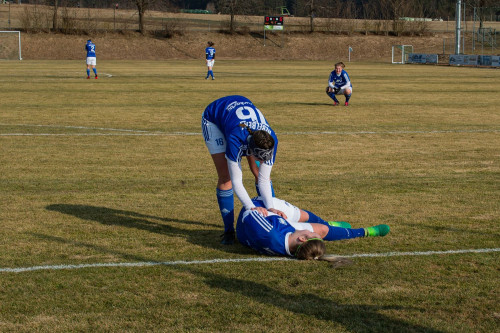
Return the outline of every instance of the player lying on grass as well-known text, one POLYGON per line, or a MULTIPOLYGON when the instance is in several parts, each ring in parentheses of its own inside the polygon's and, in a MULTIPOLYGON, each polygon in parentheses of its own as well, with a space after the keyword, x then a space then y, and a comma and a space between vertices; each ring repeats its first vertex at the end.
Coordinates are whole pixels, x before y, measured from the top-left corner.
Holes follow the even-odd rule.
MULTIPOLYGON (((363 228, 352 228, 348 222, 328 222, 309 211, 301 209, 281 199, 273 198, 274 206, 286 214, 287 219, 272 213, 265 217, 257 211, 242 209, 237 220, 236 231, 237 237, 240 243, 264 254, 273 255, 295 256, 296 258, 305 260, 320 259, 325 256, 326 248, 324 242, 362 237, 371 237, 384 236, 389 233, 390 227, 384 224, 363 228)), ((252 199, 255 206, 262 206, 262 201, 260 197, 252 199)))

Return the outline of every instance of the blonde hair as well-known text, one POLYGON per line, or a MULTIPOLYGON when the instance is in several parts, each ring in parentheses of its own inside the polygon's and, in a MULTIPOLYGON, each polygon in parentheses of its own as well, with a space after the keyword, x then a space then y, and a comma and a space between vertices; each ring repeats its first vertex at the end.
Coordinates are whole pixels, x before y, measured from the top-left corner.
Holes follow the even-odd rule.
POLYGON ((311 238, 299 245, 295 252, 295 256, 300 260, 313 260, 313 259, 317 260, 324 255, 326 251, 326 247, 323 240, 318 238, 311 238))
POLYGON ((345 68, 345 64, 343 62, 339 62, 335 64, 335 67, 340 66, 343 70, 345 68))

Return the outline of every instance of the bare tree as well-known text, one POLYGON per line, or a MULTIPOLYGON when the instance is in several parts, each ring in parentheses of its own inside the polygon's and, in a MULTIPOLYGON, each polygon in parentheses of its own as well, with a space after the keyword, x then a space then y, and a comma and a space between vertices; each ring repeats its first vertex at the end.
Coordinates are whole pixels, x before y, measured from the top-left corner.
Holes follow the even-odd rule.
POLYGON ((148 9, 154 4, 156 0, 135 0, 135 2, 138 12, 139 22, 139 30, 142 35, 146 32, 144 21, 145 21, 145 14, 148 9))

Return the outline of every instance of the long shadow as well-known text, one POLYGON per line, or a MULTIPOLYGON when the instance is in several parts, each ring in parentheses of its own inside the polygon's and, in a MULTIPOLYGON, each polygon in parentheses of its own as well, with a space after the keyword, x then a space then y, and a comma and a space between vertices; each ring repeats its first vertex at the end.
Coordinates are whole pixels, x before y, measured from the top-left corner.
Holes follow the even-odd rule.
POLYGON ((197 245, 233 253, 248 254, 253 254, 255 253, 239 244, 228 246, 221 245, 219 242, 222 231, 222 226, 220 225, 203 223, 198 221, 194 221, 171 218, 166 218, 155 216, 142 214, 130 211, 113 209, 112 208, 73 204, 53 204, 45 207, 47 210, 54 211, 73 216, 83 220, 94 221, 105 225, 127 227, 170 236, 179 236, 184 237, 190 242, 197 245), (203 226, 205 229, 197 230, 185 229, 180 227, 172 226, 176 223, 194 226, 203 226), (206 229, 207 226, 215 229, 206 229))
POLYGON ((247 280, 229 278, 216 274, 202 271, 192 267, 182 267, 182 268, 205 278, 205 283, 212 288, 216 288, 234 294, 239 294, 264 304, 273 306, 302 315, 310 316, 323 321, 334 321, 345 327, 347 331, 356 332, 415 332, 442 333, 442 331, 392 318, 378 312, 381 310, 389 310, 408 309, 418 311, 424 310, 399 306, 381 306, 362 304, 345 304, 321 297, 315 294, 304 294, 299 297, 293 294, 287 294, 262 284, 247 280))

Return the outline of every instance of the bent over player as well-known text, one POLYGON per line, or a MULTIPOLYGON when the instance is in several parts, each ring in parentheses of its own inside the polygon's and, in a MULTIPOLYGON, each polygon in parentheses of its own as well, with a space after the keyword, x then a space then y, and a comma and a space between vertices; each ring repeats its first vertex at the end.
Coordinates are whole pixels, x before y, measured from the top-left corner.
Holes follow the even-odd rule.
POLYGON ((224 232, 221 244, 232 245, 235 239, 234 222, 234 206, 233 191, 247 210, 255 210, 267 217, 268 211, 284 216, 283 213, 275 209, 273 205, 270 175, 276 156, 278 141, 276 135, 259 109, 246 97, 235 95, 218 99, 208 105, 202 115, 202 131, 206 145, 211 155, 217 171, 218 179, 216 194, 220 211, 224 224, 224 232), (254 205, 243 184, 241 162, 242 156, 246 156, 251 170, 254 176, 264 204, 263 208, 254 205), (255 164, 255 159, 261 162, 259 167, 255 164))
MULTIPOLYGON (((238 217, 236 229, 237 237, 240 243, 263 254, 273 255, 294 256, 300 259, 320 259, 325 254, 326 248, 323 240, 330 241, 363 237, 371 237, 384 236, 390 232, 389 226, 384 224, 370 227, 353 229, 348 222, 327 222, 309 211, 303 210, 281 199, 273 198, 274 206, 286 214, 287 218, 270 213, 266 216, 261 215, 258 211, 242 209, 238 217)), ((262 204, 260 198, 251 199, 256 206, 262 204)))
POLYGON ((95 79, 99 79, 98 78, 96 67, 96 61, 95 44, 92 43, 91 39, 89 39, 85 45, 85 49, 87 52, 86 65, 87 63, 87 79, 90 79, 90 68, 91 66, 95 76, 95 79))
POLYGON ((326 91, 327 95, 334 101, 334 106, 340 105, 338 99, 337 101, 336 95, 341 95, 341 94, 345 96, 345 106, 349 106, 349 100, 351 96, 352 92, 352 85, 348 73, 344 70, 345 66, 343 62, 335 63, 335 70, 330 73, 328 84, 326 91))

